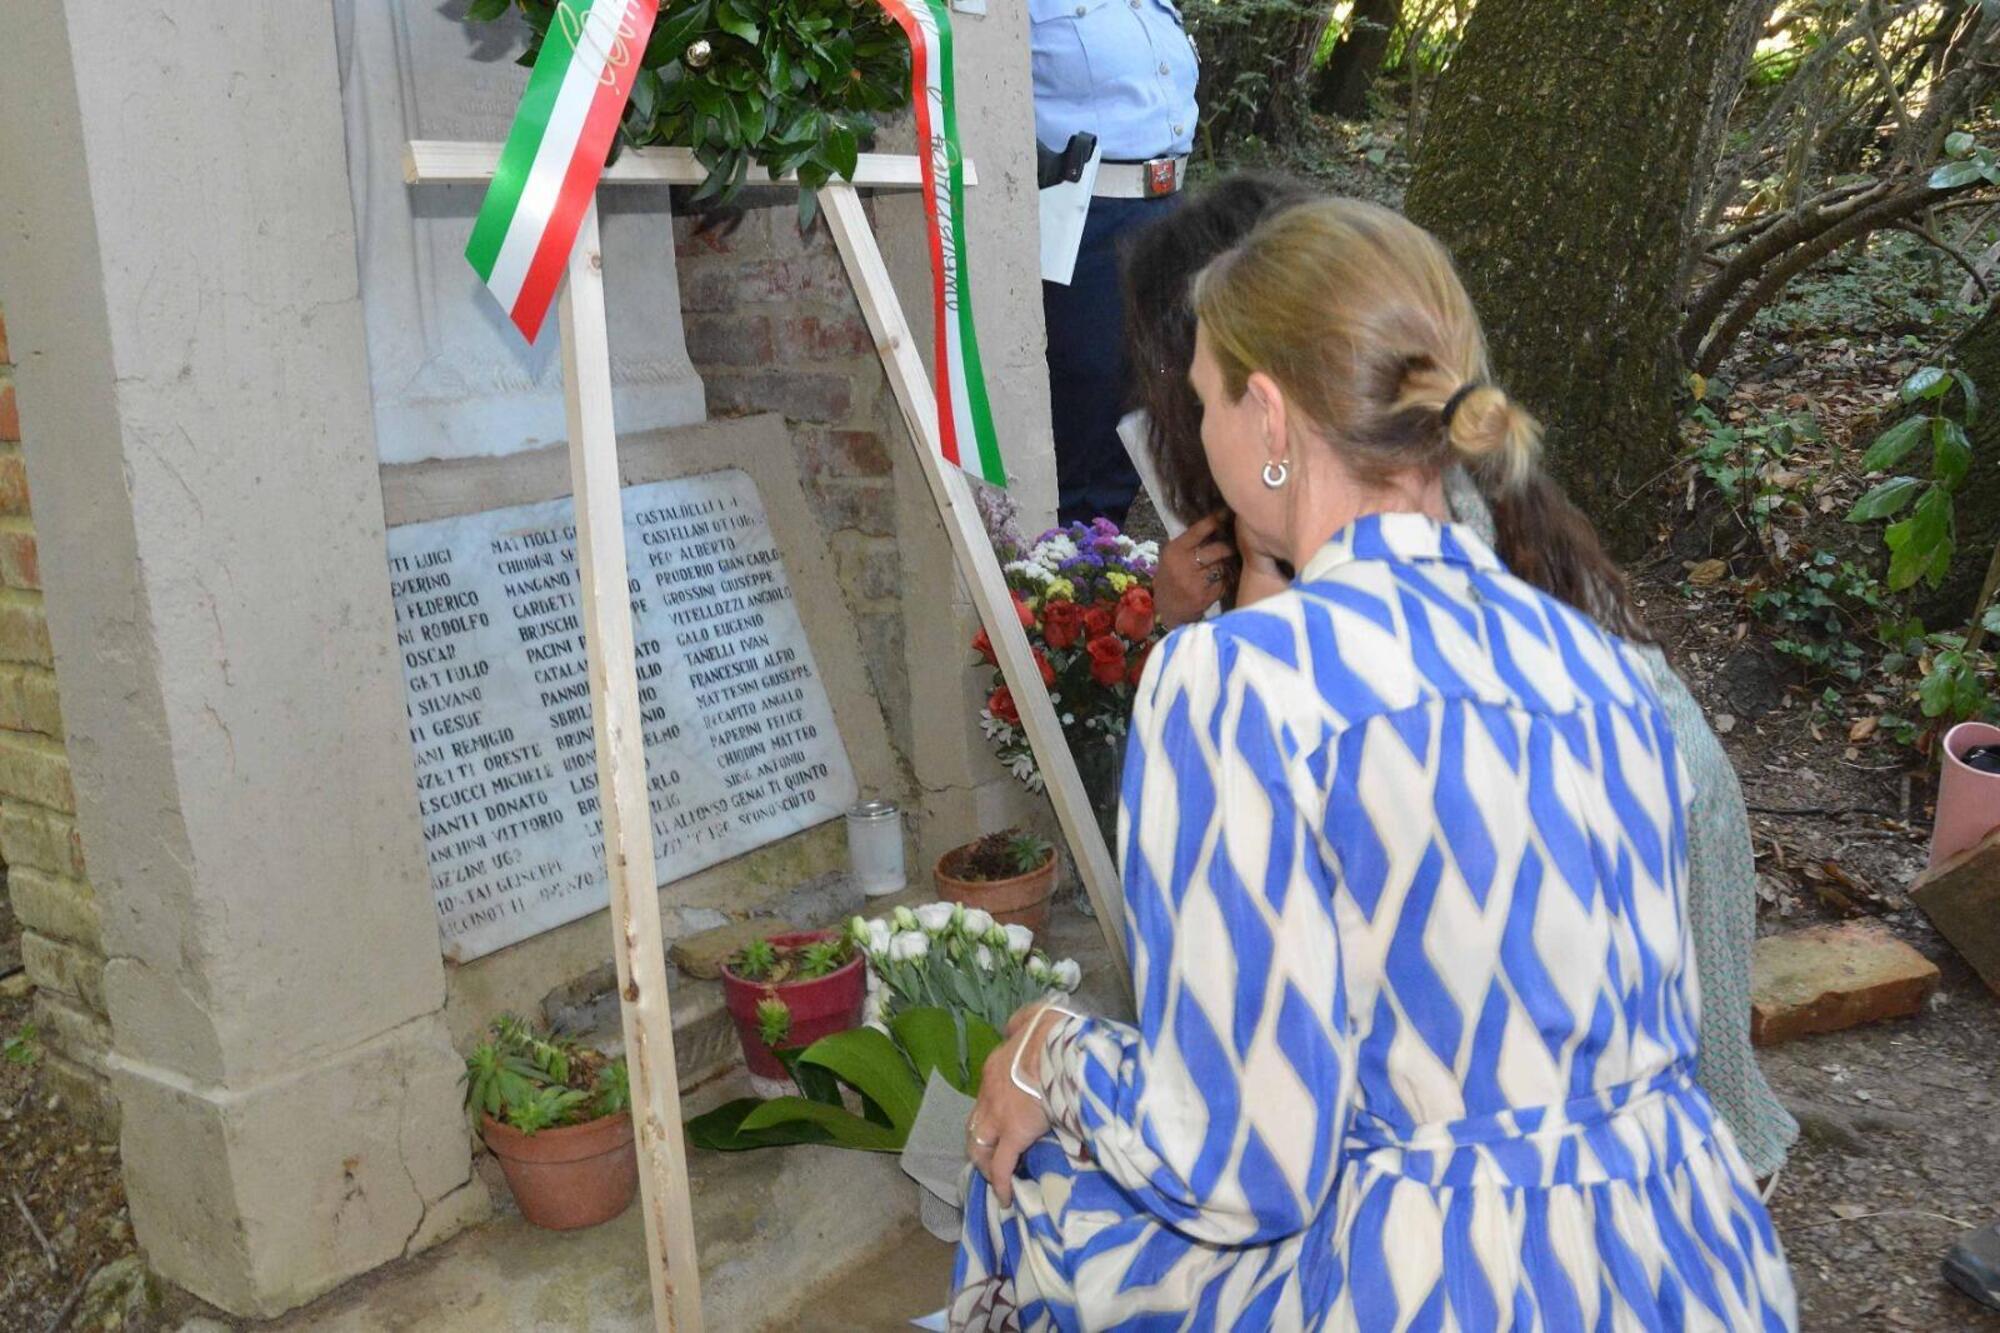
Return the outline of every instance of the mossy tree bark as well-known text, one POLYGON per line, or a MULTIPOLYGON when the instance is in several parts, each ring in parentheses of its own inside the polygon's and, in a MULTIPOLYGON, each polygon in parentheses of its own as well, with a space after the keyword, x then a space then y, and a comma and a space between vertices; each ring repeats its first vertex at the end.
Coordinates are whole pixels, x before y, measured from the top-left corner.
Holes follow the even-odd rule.
MULTIPOLYGON (((1955 497, 1956 549, 1948 575, 1939 589, 1924 594, 1918 605, 1927 627, 1938 630, 1966 629, 2000 535, 2000 304, 1994 306, 1960 338, 1953 352, 1958 365, 1972 380, 1981 400, 1982 413, 1969 432, 1973 447, 1973 465, 1955 497)), ((1920 455, 1910 461, 1920 466, 1926 460, 1920 455)))
POLYGON ((1629 501, 1672 463, 1674 406, 1681 375, 1674 344, 1683 256, 1692 239, 1691 194, 1714 164, 1696 160, 1718 137, 1704 134, 1718 74, 1742 0, 1481 0, 1437 95, 1406 204, 1410 217, 1435 231, 1452 250, 1485 322, 1499 380, 1549 426, 1548 466, 1621 553, 1633 554, 1651 538, 1658 506, 1629 501))

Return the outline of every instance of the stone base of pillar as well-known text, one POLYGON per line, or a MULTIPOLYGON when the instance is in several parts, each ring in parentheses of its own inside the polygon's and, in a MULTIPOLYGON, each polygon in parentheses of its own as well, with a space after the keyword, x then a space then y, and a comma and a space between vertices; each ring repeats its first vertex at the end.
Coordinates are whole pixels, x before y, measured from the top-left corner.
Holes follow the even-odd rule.
POLYGON ((304 1303, 352 1277, 427 1247, 488 1216, 491 1199, 471 1168, 470 1139, 460 1107, 462 1066, 439 1016, 429 1016, 306 1068, 250 1085, 190 1086, 175 1073, 112 1054, 109 1065, 123 1117, 122 1147, 131 1215, 137 1238, 157 1273, 236 1316, 271 1317, 304 1303))

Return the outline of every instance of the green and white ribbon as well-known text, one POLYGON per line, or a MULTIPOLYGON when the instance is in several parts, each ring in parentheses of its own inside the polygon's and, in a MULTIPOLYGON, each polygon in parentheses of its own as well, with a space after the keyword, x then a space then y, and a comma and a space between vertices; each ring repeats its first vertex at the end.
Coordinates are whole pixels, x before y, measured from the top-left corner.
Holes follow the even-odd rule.
POLYGON ((940 437, 945 459, 998 487, 1007 483, 992 417, 975 324, 967 261, 963 154, 958 131, 949 0, 880 0, 884 9, 905 30, 912 48, 913 91, 923 175, 927 229, 932 265, 940 437))
POLYGON ((556 293, 618 127, 658 11, 658 0, 559 0, 465 254, 526 339, 534 341, 556 293))

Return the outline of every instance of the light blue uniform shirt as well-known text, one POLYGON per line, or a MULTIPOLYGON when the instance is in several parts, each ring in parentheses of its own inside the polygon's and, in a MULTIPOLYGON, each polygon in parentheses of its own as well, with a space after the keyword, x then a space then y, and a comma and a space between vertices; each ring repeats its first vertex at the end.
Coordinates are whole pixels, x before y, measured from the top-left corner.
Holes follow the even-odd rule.
POLYGON ((1029 0, 1037 137, 1044 146, 1060 151, 1075 132, 1095 133, 1106 161, 1134 161, 1190 153, 1196 128, 1197 60, 1178 10, 1166 0, 1029 0))

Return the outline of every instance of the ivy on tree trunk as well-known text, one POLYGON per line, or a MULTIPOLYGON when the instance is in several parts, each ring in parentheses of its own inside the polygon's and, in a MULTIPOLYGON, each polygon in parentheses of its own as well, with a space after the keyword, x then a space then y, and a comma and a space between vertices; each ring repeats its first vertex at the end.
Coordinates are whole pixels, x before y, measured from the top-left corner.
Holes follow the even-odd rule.
POLYGON ((1453 251, 1486 326, 1500 383, 1546 423, 1549 467, 1620 552, 1633 554, 1649 540, 1659 508, 1637 494, 1672 464, 1674 408, 1682 377, 1674 346, 1683 255, 1691 241, 1690 193, 1708 178, 1717 137, 1704 134, 1717 77, 1742 0, 1480 0, 1436 98, 1407 200, 1408 215, 1436 232, 1453 251))

